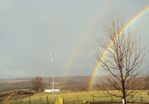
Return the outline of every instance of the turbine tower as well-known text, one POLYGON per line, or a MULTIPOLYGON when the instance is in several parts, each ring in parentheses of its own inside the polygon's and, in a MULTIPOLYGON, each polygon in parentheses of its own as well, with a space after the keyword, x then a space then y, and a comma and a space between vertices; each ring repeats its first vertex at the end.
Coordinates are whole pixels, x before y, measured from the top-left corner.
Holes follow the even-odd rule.
POLYGON ((55 90, 55 85, 54 72, 54 60, 55 56, 56 55, 52 54, 49 56, 51 57, 52 69, 52 86, 53 92, 52 90, 53 94, 53 98, 55 98, 55 92, 54 94, 55 90))

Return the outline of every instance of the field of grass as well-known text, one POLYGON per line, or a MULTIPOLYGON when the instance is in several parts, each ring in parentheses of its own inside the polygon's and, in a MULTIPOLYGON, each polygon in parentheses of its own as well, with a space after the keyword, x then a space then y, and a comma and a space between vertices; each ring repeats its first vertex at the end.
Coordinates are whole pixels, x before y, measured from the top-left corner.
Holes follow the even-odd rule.
MULTIPOLYGON (((88 91, 83 91, 81 92, 63 92, 57 93, 55 94, 55 98, 54 98, 52 93, 45 93, 43 92, 35 94, 34 95, 25 97, 25 96, 21 98, 19 97, 14 97, 16 98, 11 101, 11 104, 53 104, 54 100, 55 99, 59 97, 63 98, 65 103, 66 104, 83 104, 82 102, 85 100, 89 102, 119 102, 122 100, 120 99, 119 98, 110 96, 110 95, 103 91, 94 91, 86 92, 88 91)), ((133 101, 138 102, 149 102, 149 100, 148 91, 136 91, 138 92, 136 96, 133 99, 133 101)), ((117 91, 112 91, 112 93, 117 93, 117 91)))

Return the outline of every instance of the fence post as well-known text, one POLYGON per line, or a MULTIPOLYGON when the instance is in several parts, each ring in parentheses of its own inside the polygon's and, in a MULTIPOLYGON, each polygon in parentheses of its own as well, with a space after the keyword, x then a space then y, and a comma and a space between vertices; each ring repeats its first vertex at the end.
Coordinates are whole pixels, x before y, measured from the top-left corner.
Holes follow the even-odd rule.
POLYGON ((93 99, 93 103, 94 101, 94 95, 92 95, 93 99))
POLYGON ((111 95, 111 103, 113 103, 113 97, 111 95))
POLYGON ((49 104, 49 99, 47 95, 47 104, 49 104))
POLYGON ((42 103, 41 97, 39 97, 39 102, 42 103))
POLYGON ((141 103, 142 104, 143 102, 142 96, 140 97, 141 103))
POLYGON ((77 94, 77 99, 79 103, 79 96, 77 94))
POLYGON ((131 95, 131 100, 132 104, 134 104, 133 95, 131 95))
POLYGON ((29 95, 29 104, 31 104, 31 99, 29 95))
POLYGON ((65 101, 63 97, 63 103, 65 104, 65 101))
POLYGON ((63 96, 62 95, 63 101, 64 102, 65 97, 63 96))

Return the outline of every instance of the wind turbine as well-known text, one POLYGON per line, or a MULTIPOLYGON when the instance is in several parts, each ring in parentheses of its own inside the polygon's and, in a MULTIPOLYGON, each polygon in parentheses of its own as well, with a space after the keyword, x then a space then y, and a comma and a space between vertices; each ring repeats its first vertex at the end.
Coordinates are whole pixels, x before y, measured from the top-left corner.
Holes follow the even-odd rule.
POLYGON ((55 98, 55 92, 54 94, 55 90, 55 84, 54 71, 54 61, 55 55, 54 54, 50 54, 51 61, 52 67, 52 86, 53 92, 52 90, 53 94, 53 98, 55 98))

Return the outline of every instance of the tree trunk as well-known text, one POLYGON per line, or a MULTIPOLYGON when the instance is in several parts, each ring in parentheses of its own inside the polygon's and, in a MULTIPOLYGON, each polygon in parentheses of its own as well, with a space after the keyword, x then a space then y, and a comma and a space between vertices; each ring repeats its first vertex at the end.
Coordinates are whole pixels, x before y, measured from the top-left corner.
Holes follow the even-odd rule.
POLYGON ((122 104, 127 104, 126 99, 126 93, 125 82, 123 78, 122 80, 122 94, 123 94, 122 98, 124 101, 124 103, 122 104))

